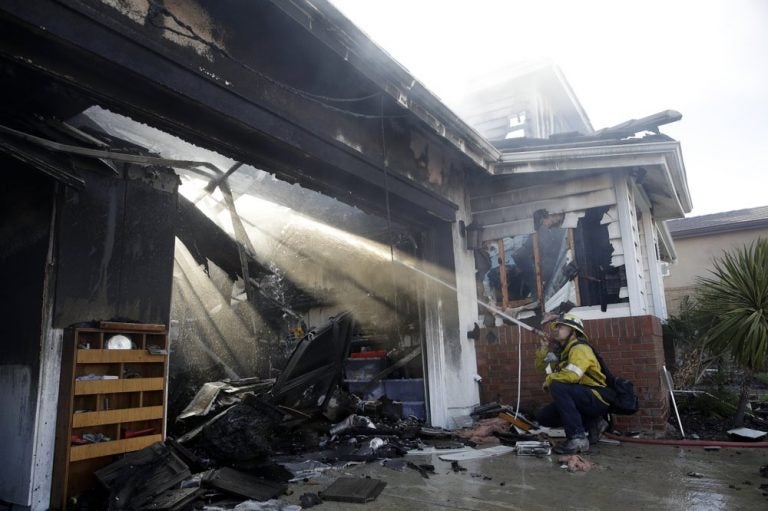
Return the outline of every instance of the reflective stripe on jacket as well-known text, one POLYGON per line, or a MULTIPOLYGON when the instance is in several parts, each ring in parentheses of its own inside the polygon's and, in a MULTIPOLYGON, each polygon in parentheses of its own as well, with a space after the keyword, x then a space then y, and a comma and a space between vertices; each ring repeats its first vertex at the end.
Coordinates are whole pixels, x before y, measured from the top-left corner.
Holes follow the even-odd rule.
MULTIPOLYGON (((579 339, 573 338, 566 345, 560 353, 560 359, 554 372, 546 376, 546 387, 556 382, 587 385, 596 388, 606 388, 606 377, 601 370, 600 365, 591 347, 587 344, 580 343, 579 339)), ((607 400, 596 390, 592 391, 603 403, 608 404, 607 400)))

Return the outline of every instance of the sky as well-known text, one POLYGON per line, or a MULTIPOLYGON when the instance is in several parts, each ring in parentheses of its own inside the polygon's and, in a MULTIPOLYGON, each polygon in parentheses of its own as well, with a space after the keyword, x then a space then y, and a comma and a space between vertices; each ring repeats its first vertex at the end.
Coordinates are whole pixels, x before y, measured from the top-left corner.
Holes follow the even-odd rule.
POLYGON ((555 62, 562 70, 590 118, 595 130, 669 109, 682 112, 682 121, 662 127, 662 132, 681 141, 693 206, 690 216, 768 205, 768 0, 649 0, 639 1, 557 0, 331 0, 339 9, 451 108, 457 109, 472 85, 492 77, 494 71, 515 63, 545 58, 555 62))

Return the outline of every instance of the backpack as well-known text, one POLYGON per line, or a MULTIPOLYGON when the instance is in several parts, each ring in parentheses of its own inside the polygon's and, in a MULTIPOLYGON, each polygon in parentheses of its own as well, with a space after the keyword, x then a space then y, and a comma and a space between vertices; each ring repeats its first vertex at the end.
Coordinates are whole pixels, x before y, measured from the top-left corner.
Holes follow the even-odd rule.
POLYGON ((611 397, 605 396, 610 405, 609 412, 620 415, 631 415, 636 413, 639 409, 639 401, 635 393, 633 383, 626 379, 616 376, 611 372, 600 353, 585 340, 579 339, 578 344, 586 344, 591 348, 601 368, 601 372, 606 376, 606 386, 613 391, 611 397))

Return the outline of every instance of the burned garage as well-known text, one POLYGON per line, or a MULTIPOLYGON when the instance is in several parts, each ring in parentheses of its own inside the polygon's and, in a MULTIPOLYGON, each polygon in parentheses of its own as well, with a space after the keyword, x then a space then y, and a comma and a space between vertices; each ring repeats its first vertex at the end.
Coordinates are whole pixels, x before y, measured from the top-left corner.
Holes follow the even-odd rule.
POLYGON ((2 287, 18 321, 2 337, 28 340, 9 344, 3 359, 3 407, 22 411, 1 427, 9 442, 1 499, 37 508, 47 507, 53 485, 55 506, 63 506, 68 493, 114 455, 138 449, 183 426, 176 420, 204 384, 223 380, 276 382, 274 403, 301 417, 325 410, 339 384, 375 401, 385 394, 385 381, 397 378, 386 393, 398 397, 397 413, 447 427, 455 415, 467 415, 478 401, 476 387, 457 384, 476 374, 470 342, 463 334, 474 313, 472 272, 457 280, 453 271, 473 264, 457 221, 469 224, 464 198, 464 179, 488 171, 498 152, 330 6, 309 16, 295 4, 257 2, 236 8, 226 3, 96 2, 17 4, 3 8, 3 88, 18 100, 3 106, 2 145, 9 183, 4 204, 4 270, 11 285, 2 287), (115 335, 132 349, 157 348, 155 356, 108 353, 115 335), (451 289, 419 277, 418 270, 451 282, 451 289), (330 325, 343 324, 344 332, 326 332, 330 325), (315 384, 318 393, 303 396, 315 384), (10 467, 30 467, 22 474, 10 467), (306 351, 297 361, 289 356, 306 351))

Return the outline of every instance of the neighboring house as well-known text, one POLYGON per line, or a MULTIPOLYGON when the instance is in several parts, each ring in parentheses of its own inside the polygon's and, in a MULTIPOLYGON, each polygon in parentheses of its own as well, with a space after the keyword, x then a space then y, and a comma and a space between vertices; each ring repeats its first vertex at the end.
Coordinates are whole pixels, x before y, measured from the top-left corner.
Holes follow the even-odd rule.
POLYGON ((679 312, 680 303, 685 297, 692 296, 695 290, 697 278, 708 276, 713 266, 713 260, 721 256, 724 251, 729 251, 749 244, 761 237, 768 238, 768 206, 758 207, 699 216, 673 220, 666 223, 674 241, 677 254, 677 262, 669 267, 669 275, 663 279, 668 309, 671 315, 679 312))
POLYGON ((490 294, 499 306, 533 324, 570 301, 615 372, 634 379, 644 409, 624 425, 656 432, 665 430, 668 406, 658 373, 663 360, 660 325, 666 314, 659 262, 675 258, 663 221, 684 216, 691 208, 680 144, 657 131, 680 116, 670 111, 596 132, 557 68, 524 69, 497 90, 521 92, 489 109, 476 98, 480 135, 325 0, 282 2, 128 2, 109 0, 38 1, 12 2, 0 8, 0 85, 11 100, 0 105, 0 158, 6 173, 0 231, 2 298, 9 318, 0 332, 4 347, 0 355, 0 500, 23 509, 49 509, 54 436, 64 329, 77 322, 115 319, 171 324, 172 366, 185 358, 204 377, 251 376, 269 354, 276 330, 290 321, 319 322, 338 305, 372 313, 360 321, 389 324, 394 347, 422 353, 428 421, 435 426, 456 427, 483 398, 514 402, 516 384, 522 383, 524 404, 530 408, 546 399, 531 363, 537 340, 508 325, 488 326, 477 339, 471 334, 480 318, 476 300, 490 294), (396 264, 394 255, 445 280, 420 279, 396 264), (520 362, 524 378, 518 383, 513 368, 520 362))

